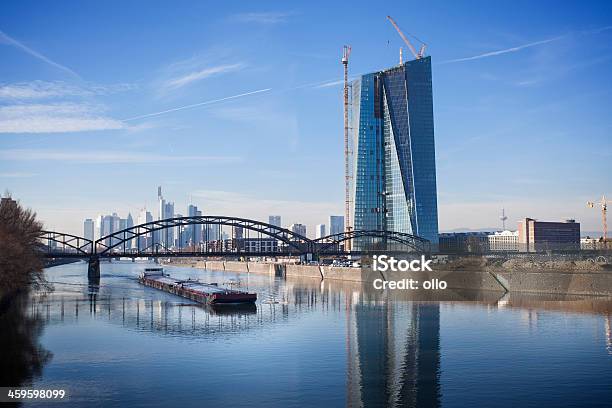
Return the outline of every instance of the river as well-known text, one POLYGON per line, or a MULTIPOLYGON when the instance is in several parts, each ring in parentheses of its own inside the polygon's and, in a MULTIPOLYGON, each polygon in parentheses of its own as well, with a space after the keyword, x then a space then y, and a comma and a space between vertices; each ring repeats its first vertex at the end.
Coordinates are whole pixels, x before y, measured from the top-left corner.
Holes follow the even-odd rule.
POLYGON ((502 295, 496 292, 457 292, 447 290, 442 294, 377 291, 365 284, 307 279, 295 280, 260 275, 207 271, 186 267, 165 267, 172 276, 197 278, 209 282, 240 281, 241 288, 258 292, 256 307, 211 309, 139 284, 136 279, 144 263, 102 263, 100 286, 88 285, 85 263, 69 264, 48 269, 45 274, 55 289, 49 294, 32 294, 25 314, 42 325, 36 343, 48 357, 39 373, 32 376, 33 388, 66 388, 71 398, 55 405, 149 407, 153 406, 308 407, 432 407, 601 406, 612 401, 612 308, 610 299, 599 298, 502 295))

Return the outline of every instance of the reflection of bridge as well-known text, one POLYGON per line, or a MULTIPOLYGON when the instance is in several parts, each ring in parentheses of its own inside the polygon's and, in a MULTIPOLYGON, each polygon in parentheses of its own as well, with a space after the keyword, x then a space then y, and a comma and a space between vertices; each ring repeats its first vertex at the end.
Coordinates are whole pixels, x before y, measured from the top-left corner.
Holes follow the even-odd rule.
POLYGON ((242 218, 219 216, 195 216, 164 219, 134 226, 104 236, 95 241, 65 233, 49 231, 44 231, 40 238, 44 246, 45 256, 49 258, 89 258, 90 274, 99 276, 99 258, 131 257, 201 257, 298 256, 307 259, 322 256, 347 255, 356 255, 394 251, 401 252, 430 252, 430 244, 428 240, 409 234, 390 231, 354 231, 336 234, 313 240, 287 229, 258 221, 242 218), (344 243, 352 240, 354 250, 348 252, 344 243), (173 241, 176 236, 176 245, 173 241))

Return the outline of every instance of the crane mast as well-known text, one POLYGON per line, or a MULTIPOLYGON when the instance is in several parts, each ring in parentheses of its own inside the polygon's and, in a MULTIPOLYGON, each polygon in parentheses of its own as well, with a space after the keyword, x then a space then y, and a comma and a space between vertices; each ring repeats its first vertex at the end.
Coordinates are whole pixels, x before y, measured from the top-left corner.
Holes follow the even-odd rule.
MULTIPOLYGON (((342 62, 344 69, 344 144, 345 178, 345 232, 349 233, 352 229, 351 220, 351 216, 350 181, 351 177, 350 172, 350 157, 349 134, 349 95, 348 72, 348 62, 351 51, 351 47, 346 44, 343 48, 342 62)), ((347 250, 351 250, 351 240, 346 241, 347 250)))
POLYGON ((607 200, 605 196, 605 194, 599 202, 592 202, 590 201, 586 203, 589 208, 593 208, 597 205, 601 206, 602 212, 603 239, 605 243, 606 241, 607 243, 607 230, 608 232, 607 225, 607 206, 608 204, 612 204, 612 200, 607 200))

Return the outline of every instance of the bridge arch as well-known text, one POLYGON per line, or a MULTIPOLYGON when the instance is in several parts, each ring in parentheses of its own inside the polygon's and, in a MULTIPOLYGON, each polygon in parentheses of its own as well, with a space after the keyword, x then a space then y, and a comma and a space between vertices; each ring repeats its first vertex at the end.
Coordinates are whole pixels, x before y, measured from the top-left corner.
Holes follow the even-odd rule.
POLYGON ((275 239, 284 243, 289 247, 294 248, 290 253, 301 254, 310 252, 312 247, 312 240, 284 228, 275 226, 270 224, 254 220, 236 217, 218 216, 193 216, 189 217, 178 217, 154 221, 138 225, 115 232, 96 240, 94 244, 94 254, 99 255, 103 255, 111 253, 114 248, 120 247, 126 243, 144 236, 153 236, 157 232, 179 227, 193 225, 209 225, 226 226, 251 231, 264 236, 275 239))
MULTIPOLYGON (((409 247, 418 252, 430 252, 431 248, 430 241, 415 235, 393 231, 375 230, 354 230, 354 231, 338 233, 317 239, 313 241, 317 252, 320 254, 334 250, 338 251, 340 244, 346 241, 364 238, 371 238, 395 242, 409 247)), ((386 248, 382 250, 388 250, 386 248)))
POLYGON ((89 255, 92 251, 93 245, 93 241, 82 237, 66 233, 51 231, 42 231, 38 238, 42 242, 46 242, 48 252, 51 252, 51 241, 59 244, 64 248, 68 247, 78 254, 89 255))

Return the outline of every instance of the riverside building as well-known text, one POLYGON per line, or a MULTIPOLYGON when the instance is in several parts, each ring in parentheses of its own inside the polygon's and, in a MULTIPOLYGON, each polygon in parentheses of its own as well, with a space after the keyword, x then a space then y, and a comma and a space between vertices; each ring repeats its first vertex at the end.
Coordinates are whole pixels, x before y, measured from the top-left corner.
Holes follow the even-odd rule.
MULTIPOLYGON (((351 149, 353 153, 351 197, 353 220, 353 229, 358 230, 386 230, 413 234, 427 239, 433 244, 438 244, 438 220, 432 90, 431 57, 423 57, 385 70, 364 75, 352 83, 352 101, 350 113, 352 120, 352 144, 351 149)), ((355 240, 354 245, 359 248, 359 240, 355 240)))

